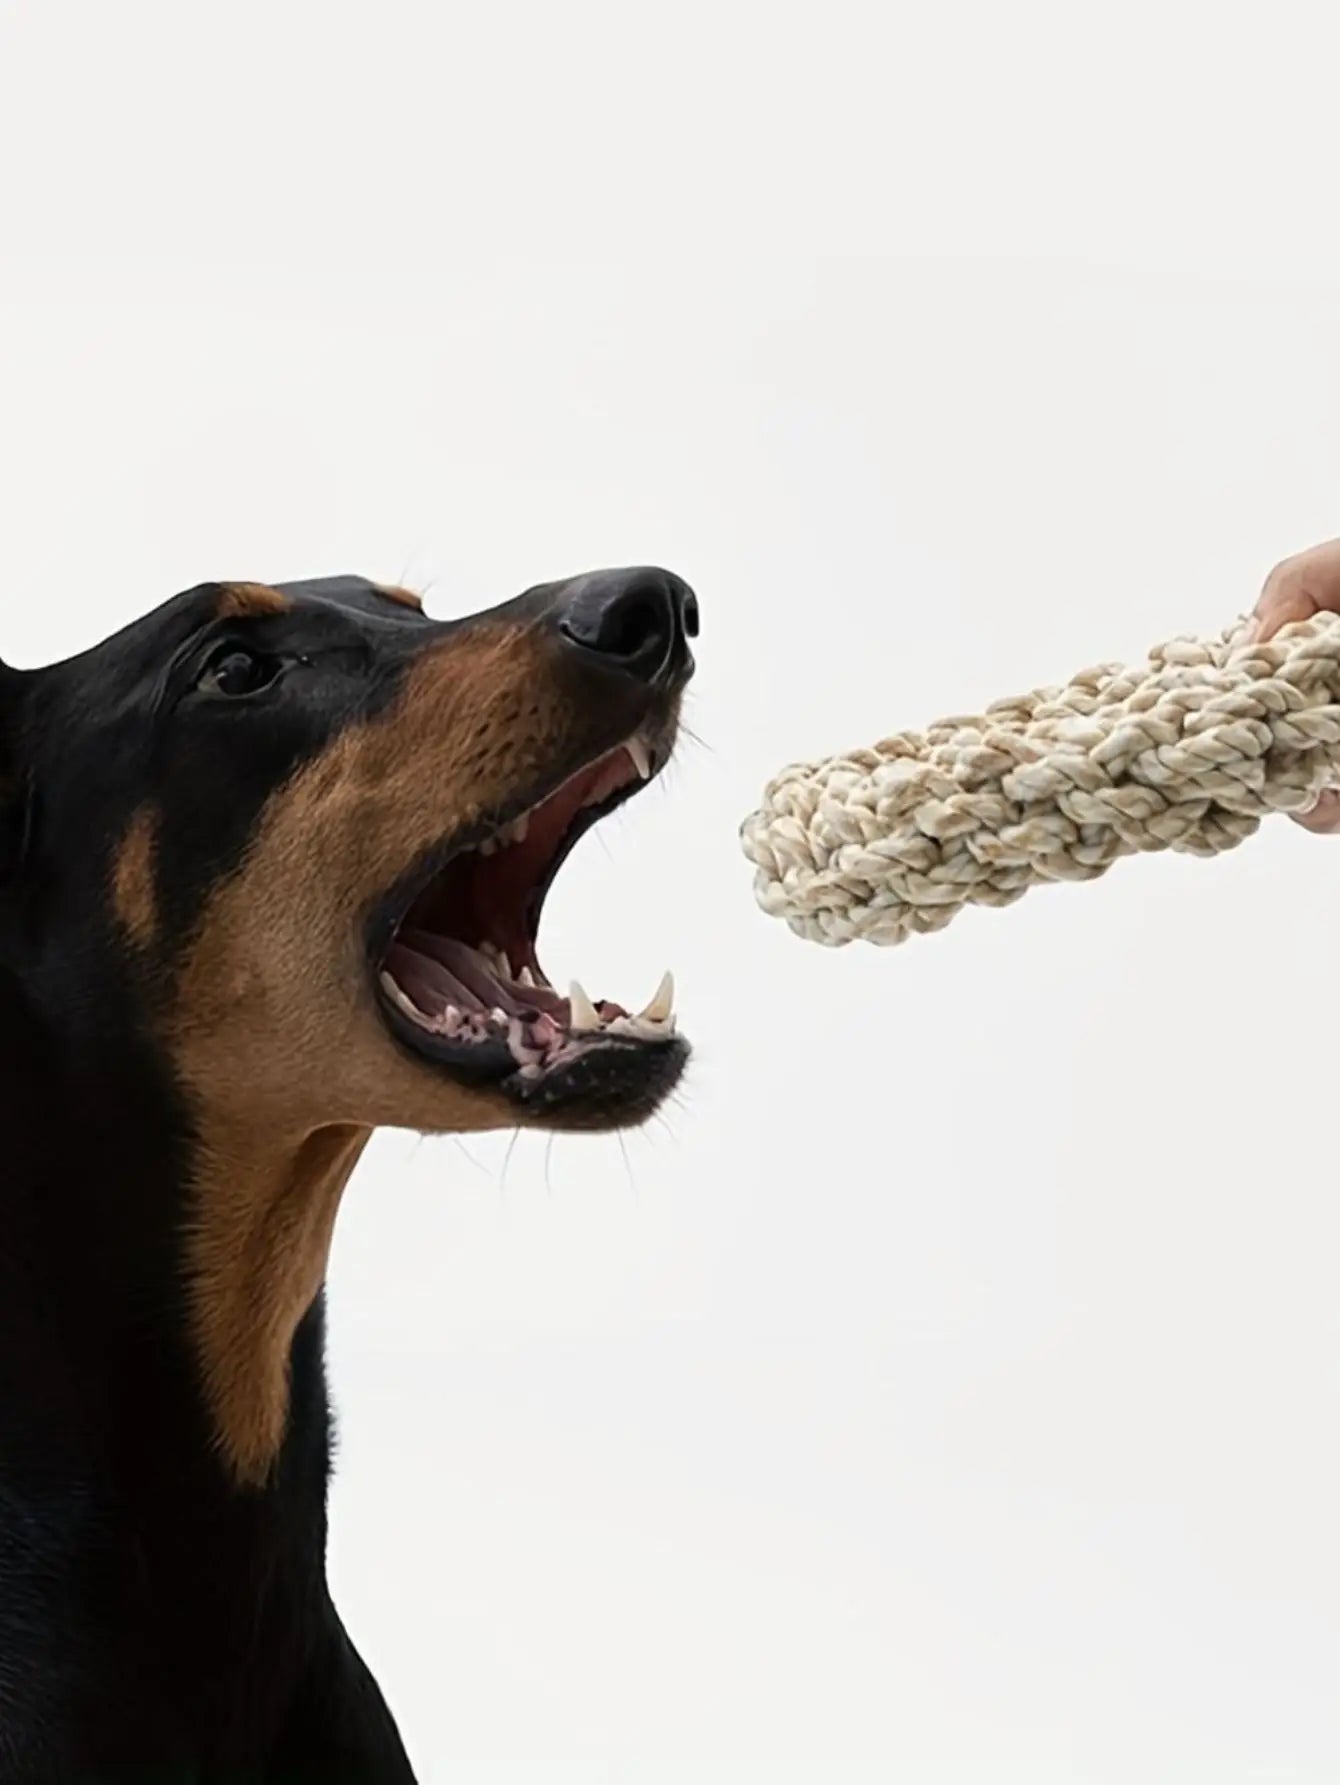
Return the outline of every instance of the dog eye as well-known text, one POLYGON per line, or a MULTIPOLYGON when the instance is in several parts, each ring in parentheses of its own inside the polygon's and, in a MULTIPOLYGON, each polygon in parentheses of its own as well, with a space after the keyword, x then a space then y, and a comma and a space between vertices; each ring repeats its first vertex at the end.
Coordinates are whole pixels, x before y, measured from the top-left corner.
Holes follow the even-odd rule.
POLYGON ((223 649, 208 663, 200 677, 198 685, 202 692, 229 698, 245 696, 259 691, 277 679, 282 666, 280 659, 255 654, 233 644, 223 649))

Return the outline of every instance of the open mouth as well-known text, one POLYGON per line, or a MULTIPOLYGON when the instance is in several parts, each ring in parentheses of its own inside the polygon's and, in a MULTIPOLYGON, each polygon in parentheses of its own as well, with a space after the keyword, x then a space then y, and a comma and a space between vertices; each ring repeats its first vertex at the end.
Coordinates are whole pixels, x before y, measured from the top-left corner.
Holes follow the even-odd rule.
POLYGON ((560 994, 542 965, 536 948, 545 898, 562 863, 584 832, 648 783, 661 764, 640 735, 586 765, 551 792, 468 847, 459 848, 408 898, 375 962, 384 1013, 402 1044, 475 1084, 500 1084, 521 1101, 539 1105, 563 1100, 581 1089, 631 1089, 634 1078, 662 1079, 673 1055, 676 1076, 687 1050, 676 1035, 671 974, 666 973, 650 1001, 636 1012, 609 998, 592 998, 576 979, 560 994))

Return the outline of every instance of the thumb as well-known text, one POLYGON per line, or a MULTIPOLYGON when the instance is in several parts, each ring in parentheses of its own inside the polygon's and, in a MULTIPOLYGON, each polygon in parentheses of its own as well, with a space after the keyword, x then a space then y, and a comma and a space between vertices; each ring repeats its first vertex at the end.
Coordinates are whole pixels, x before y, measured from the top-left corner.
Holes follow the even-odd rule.
POLYGON ((1291 815, 1297 823, 1316 834, 1334 834, 1340 831, 1340 790, 1326 789, 1321 792, 1313 806, 1306 811, 1291 815))

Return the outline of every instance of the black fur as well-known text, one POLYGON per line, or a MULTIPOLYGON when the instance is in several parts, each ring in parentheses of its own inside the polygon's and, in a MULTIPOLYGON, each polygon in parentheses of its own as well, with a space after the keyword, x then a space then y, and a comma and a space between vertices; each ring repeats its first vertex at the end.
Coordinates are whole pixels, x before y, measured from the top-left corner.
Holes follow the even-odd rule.
POLYGON ((85 655, 31 676, 5 675, 5 875, 0 888, 0 1079, 6 1166, 0 1198, 0 1778, 8 1785, 142 1785, 264 1780, 320 1785, 413 1777, 391 1720, 339 1621, 324 1584, 325 1492, 329 1455, 320 1304, 306 1318, 294 1347, 291 1421, 273 1484, 262 1493, 235 1490, 214 1455, 185 1341, 177 1247, 189 1122, 145 1029, 142 989, 132 982, 108 903, 109 853, 138 806, 152 798, 162 811, 160 883, 168 941, 187 935, 204 894, 243 849, 261 804, 279 781, 344 723, 388 697, 425 621, 352 580, 286 614, 246 624, 274 649, 322 648, 311 698, 278 709, 279 722, 247 727, 190 691, 201 664, 229 633, 213 584, 187 593, 85 655))
POLYGON ((215 1453, 186 1333, 180 1250, 191 1123, 168 1066, 150 1036, 154 988, 197 923, 206 893, 240 858, 270 792, 346 724, 385 705, 434 624, 358 579, 291 587, 289 611, 245 621, 247 637, 296 662, 294 694, 248 726, 196 690, 202 668, 235 631, 212 584, 185 593, 88 653, 43 671, 0 671, 0 1111, 5 1155, 0 1193, 0 1785, 389 1785, 413 1779, 399 1736, 331 1601, 325 1580, 326 1488, 330 1459, 321 1300, 308 1311, 292 1348, 290 1417, 276 1469, 264 1488, 236 1487, 215 1453), (159 924, 149 960, 132 962, 108 895, 113 851, 146 801, 157 810, 159 924))

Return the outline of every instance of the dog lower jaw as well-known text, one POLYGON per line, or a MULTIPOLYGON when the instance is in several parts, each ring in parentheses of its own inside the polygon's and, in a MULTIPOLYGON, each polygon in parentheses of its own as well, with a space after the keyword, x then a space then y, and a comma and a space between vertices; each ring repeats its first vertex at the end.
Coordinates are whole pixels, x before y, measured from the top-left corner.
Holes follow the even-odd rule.
POLYGON ((518 1016, 480 1021, 480 1035, 471 1039, 425 1028, 420 1018, 406 1013, 399 1000, 385 994, 382 1001, 383 1020, 400 1047, 421 1063, 498 1106, 499 1116, 489 1124, 479 1121, 463 1126, 505 1126, 517 1120, 555 1128, 606 1130, 636 1126, 650 1117, 679 1080, 689 1056, 688 1043, 673 1030, 672 1021, 650 1026, 603 1003, 605 1018, 595 1030, 571 1030, 546 1019, 555 1033, 539 1059, 523 1038, 535 1032, 518 1016))

